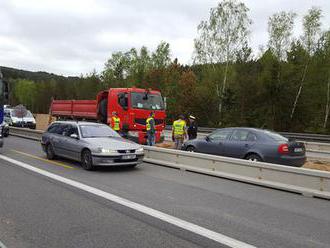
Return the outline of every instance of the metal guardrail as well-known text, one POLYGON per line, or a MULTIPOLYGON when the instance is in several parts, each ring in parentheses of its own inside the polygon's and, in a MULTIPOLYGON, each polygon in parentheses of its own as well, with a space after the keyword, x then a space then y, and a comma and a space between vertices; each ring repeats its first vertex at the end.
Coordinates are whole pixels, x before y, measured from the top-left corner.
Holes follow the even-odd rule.
MULTIPOLYGON (((145 146, 145 156, 144 161, 155 164, 214 176, 274 188, 297 193, 305 195, 318 197, 326 199, 330 199, 330 173, 308 169, 291 167, 266 163, 263 163, 225 157, 167 149, 156 147, 151 147, 145 146)), ((18 128, 11 128, 10 135, 36 140, 40 140, 43 132, 42 131, 18 128)))
POLYGON ((10 127, 9 135, 15 136, 23 138, 31 139, 33 140, 40 141, 43 133, 43 131, 39 130, 34 130, 26 128, 22 128, 10 127))
MULTIPOLYGON (((308 141, 321 142, 330 143, 330 135, 315 134, 307 133, 302 133, 284 132, 278 132, 282 135, 288 138, 299 139, 297 140, 308 141)), ((198 127, 199 134, 200 133, 210 133, 217 129, 217 128, 202 127, 198 127)), ((166 126, 166 130, 171 130, 172 126, 168 125, 166 126)))

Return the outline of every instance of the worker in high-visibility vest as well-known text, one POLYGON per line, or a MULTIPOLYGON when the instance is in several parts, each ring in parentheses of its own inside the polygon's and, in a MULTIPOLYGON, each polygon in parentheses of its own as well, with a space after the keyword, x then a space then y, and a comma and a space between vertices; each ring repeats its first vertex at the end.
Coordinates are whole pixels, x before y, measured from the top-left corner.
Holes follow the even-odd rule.
POLYGON ((147 140, 147 145, 149 146, 153 146, 155 143, 155 127, 154 112, 151 112, 149 116, 146 121, 147 140))
POLYGON ((178 120, 174 121, 172 127, 172 138, 175 143, 175 149, 181 149, 185 138, 187 137, 186 124, 185 120, 183 115, 180 115, 178 120))
POLYGON ((115 112, 112 112, 111 124, 111 128, 115 131, 119 133, 121 129, 121 121, 119 117, 118 116, 117 112, 113 111, 115 112))

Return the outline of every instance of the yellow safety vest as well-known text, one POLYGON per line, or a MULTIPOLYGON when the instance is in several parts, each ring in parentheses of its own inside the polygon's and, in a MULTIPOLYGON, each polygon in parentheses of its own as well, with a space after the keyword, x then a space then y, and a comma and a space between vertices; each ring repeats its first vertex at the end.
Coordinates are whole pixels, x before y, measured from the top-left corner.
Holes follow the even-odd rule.
POLYGON ((112 117, 112 126, 113 130, 118 131, 120 130, 120 118, 118 117, 112 117))
POLYGON ((184 120, 177 120, 173 122, 173 125, 174 135, 184 135, 185 131, 186 123, 184 120))
POLYGON ((147 131, 151 130, 151 128, 150 121, 154 118, 150 117, 146 120, 146 129, 147 131))

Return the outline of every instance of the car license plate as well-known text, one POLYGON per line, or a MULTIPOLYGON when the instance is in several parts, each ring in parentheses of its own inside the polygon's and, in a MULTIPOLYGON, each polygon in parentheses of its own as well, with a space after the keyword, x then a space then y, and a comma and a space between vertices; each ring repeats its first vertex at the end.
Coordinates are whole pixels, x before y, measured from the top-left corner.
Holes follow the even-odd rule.
POLYGON ((125 160, 135 159, 136 157, 137 156, 133 154, 131 155, 126 155, 122 156, 122 159, 125 160))
POLYGON ((296 148, 295 147, 294 152, 303 152, 303 148, 296 148))

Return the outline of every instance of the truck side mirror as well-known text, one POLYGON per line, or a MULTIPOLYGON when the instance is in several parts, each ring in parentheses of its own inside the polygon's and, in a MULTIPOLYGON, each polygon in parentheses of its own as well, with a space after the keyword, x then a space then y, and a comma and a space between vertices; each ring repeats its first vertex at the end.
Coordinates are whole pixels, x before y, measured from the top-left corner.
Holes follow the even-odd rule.
POLYGON ((118 95, 118 102, 121 107, 125 110, 129 109, 128 108, 128 97, 127 93, 121 93, 119 94, 118 95))

